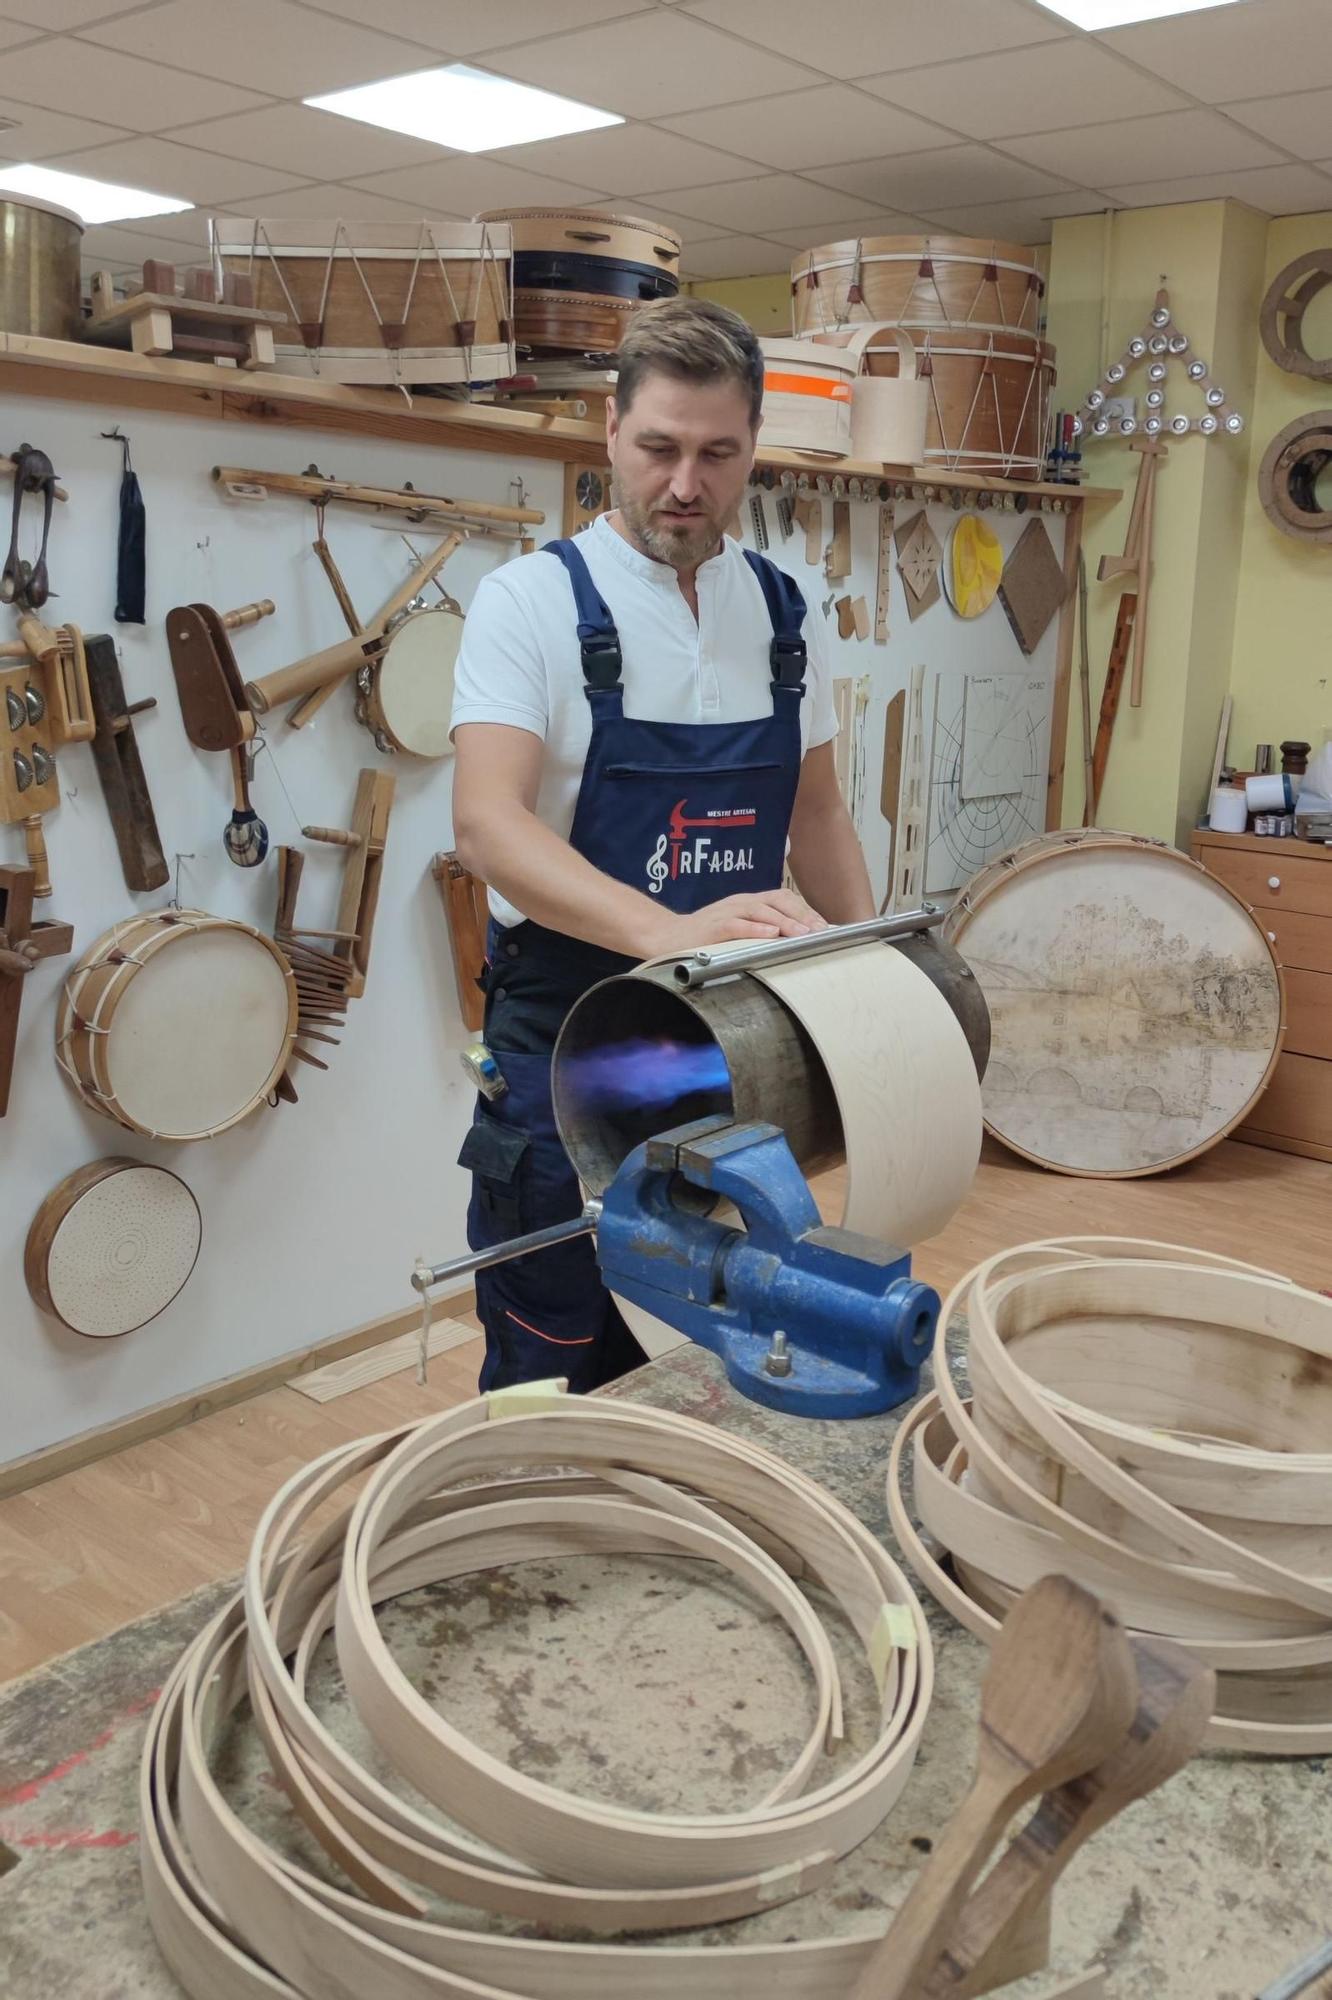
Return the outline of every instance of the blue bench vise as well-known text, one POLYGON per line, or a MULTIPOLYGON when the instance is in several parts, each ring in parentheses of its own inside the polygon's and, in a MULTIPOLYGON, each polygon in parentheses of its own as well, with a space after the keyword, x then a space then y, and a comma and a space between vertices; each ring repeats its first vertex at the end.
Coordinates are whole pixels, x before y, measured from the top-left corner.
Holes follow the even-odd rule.
POLYGON ((941 1303, 936 1291, 910 1277, 910 1255, 866 1236, 822 1224, 812 1193, 779 1127, 712 1116, 667 1132, 639 1146, 625 1159, 603 1197, 597 1228, 597 1255, 606 1286, 718 1354, 735 1389, 759 1403, 797 1415, 829 1419, 864 1416, 890 1409, 917 1394, 921 1366, 931 1352, 941 1303), (711 1217, 727 1201, 740 1213, 743 1228, 711 1217))

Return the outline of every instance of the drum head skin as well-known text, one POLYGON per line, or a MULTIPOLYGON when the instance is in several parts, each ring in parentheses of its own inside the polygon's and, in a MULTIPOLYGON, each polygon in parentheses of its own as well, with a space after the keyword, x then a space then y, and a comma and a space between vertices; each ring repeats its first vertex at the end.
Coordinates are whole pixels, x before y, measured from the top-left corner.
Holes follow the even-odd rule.
POLYGON ((29 1231, 24 1270, 36 1302, 74 1332, 94 1338, 116 1337, 135 1330, 159 1315, 180 1293, 193 1271, 201 1247, 201 1215, 195 1197, 179 1176, 159 1167, 113 1157, 71 1174, 44 1202, 29 1231))
POLYGON ((462 639, 463 620, 460 614, 443 605, 413 612, 392 632, 387 649, 376 671, 376 696, 383 725, 396 746, 407 753, 436 760, 451 753, 453 746, 449 735, 456 663, 462 639))

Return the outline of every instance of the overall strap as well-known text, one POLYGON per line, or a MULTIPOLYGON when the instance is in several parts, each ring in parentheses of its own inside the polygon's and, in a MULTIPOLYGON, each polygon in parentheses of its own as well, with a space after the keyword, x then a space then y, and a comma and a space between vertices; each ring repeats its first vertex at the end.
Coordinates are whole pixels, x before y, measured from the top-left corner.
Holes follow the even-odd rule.
POLYGON ((577 615, 577 633, 580 641, 581 663, 588 694, 619 688, 623 661, 618 633, 609 609, 597 590, 581 552, 572 539, 559 539, 543 545, 544 552, 554 555, 565 567, 572 587, 577 615))
POLYGON ((802 630, 807 608, 804 598, 794 581, 768 558, 746 548, 743 553, 761 586, 773 627, 770 657, 774 687, 803 690, 807 661, 807 649, 802 630))

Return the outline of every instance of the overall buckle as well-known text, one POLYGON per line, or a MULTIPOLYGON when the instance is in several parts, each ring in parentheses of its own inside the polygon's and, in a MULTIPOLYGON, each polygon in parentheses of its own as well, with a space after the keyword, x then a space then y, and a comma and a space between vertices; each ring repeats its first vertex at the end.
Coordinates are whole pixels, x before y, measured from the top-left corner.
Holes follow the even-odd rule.
POLYGON ((807 648, 803 637, 776 635, 772 640, 770 650, 770 663, 775 682, 782 687, 796 687, 803 686, 807 663, 807 648))
POLYGON ((613 634, 592 634, 581 641, 581 665, 587 687, 597 691, 608 690, 618 685, 622 676, 623 658, 618 636, 613 634))

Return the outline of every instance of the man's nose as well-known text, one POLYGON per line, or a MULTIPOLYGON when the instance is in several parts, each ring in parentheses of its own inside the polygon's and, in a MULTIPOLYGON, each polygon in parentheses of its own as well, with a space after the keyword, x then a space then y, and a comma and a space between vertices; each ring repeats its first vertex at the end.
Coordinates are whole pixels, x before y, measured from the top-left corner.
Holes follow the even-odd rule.
POLYGON ((685 504, 693 502, 698 496, 700 491, 700 467, 698 461, 683 458, 676 466, 671 484, 673 497, 678 501, 685 504))

